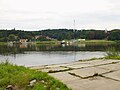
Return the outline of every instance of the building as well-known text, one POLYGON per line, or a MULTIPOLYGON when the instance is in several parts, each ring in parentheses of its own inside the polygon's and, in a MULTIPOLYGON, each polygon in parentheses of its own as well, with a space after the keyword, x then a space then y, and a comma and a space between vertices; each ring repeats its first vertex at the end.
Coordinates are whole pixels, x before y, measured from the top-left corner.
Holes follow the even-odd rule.
POLYGON ((24 43, 28 41, 28 39, 20 39, 20 41, 18 42, 23 43, 24 41, 24 43))
POLYGON ((78 39, 78 41, 81 41, 79 42, 84 41, 85 41, 85 39, 78 39))
POLYGON ((37 35, 36 37, 35 35, 35 39, 37 39, 41 37, 42 36, 37 35))

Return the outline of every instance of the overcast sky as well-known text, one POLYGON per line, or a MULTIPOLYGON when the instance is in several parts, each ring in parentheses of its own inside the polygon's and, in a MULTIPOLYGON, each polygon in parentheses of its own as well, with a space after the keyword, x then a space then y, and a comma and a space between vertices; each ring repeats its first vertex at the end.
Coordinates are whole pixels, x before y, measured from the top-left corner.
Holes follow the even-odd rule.
POLYGON ((108 30, 116 28, 120 28, 120 0, 0 0, 0 28, 6 29, 11 29, 15 27, 16 29, 29 30, 35 30, 59 28, 66 28, 70 29, 74 28, 73 22, 75 19, 76 23, 75 28, 78 29, 103 29, 107 28, 108 30))

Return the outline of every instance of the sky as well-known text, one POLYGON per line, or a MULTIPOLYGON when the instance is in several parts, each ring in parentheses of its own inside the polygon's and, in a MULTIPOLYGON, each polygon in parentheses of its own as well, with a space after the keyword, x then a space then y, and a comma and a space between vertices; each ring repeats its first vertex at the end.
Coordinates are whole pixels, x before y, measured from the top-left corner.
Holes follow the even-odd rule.
POLYGON ((62 28, 73 29, 74 27, 74 19, 75 21, 75 29, 104 29, 102 30, 107 29, 109 30, 114 29, 120 29, 120 0, 0 0, 0 29, 11 29, 15 28, 17 29, 33 31, 33 30, 52 29, 57 29, 62 28))

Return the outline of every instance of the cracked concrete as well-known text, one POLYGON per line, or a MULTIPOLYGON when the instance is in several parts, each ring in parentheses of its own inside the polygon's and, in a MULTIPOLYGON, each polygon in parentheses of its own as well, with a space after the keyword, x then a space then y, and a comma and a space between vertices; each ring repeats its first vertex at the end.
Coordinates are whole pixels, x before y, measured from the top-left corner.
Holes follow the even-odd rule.
POLYGON ((111 73, 103 74, 103 76, 116 80, 120 81, 120 70, 116 71, 111 73))
POLYGON ((35 69, 40 71, 44 71, 49 73, 49 75, 50 75, 61 81, 65 84, 70 88, 73 90, 108 90, 106 89, 113 90, 120 90, 120 61, 118 60, 106 60, 100 59, 102 60, 92 60, 80 61, 68 63, 63 64, 49 65, 33 67, 31 67, 31 69, 35 69), (50 73, 48 72, 52 71, 52 73, 50 73))
POLYGON ((110 72, 110 70, 103 69, 101 68, 92 67, 90 68, 85 68, 73 70, 69 71, 69 73, 73 74, 82 78, 86 78, 96 75, 94 74, 99 74, 100 75, 104 73, 110 72))

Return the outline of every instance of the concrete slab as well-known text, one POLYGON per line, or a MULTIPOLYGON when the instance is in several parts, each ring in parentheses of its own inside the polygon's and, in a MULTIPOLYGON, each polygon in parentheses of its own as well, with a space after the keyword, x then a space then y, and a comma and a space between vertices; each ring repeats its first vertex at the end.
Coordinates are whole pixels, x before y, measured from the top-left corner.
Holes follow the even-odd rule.
POLYGON ((103 74, 103 76, 108 77, 112 79, 114 79, 120 81, 120 70, 118 71, 112 72, 107 74, 103 74))
POLYGON ((83 64, 90 64, 86 61, 75 61, 77 62, 68 63, 68 65, 72 65, 83 64))
POLYGON ((28 67, 31 69, 37 70, 44 69, 46 67, 44 66, 34 66, 32 67, 28 67))
POLYGON ((81 64, 87 64, 84 62, 80 62, 78 61, 76 62, 65 63, 59 64, 54 64, 48 65, 36 66, 28 67, 31 69, 38 69, 36 70, 40 69, 49 68, 60 67, 64 67, 72 65, 81 64))
POLYGON ((52 65, 47 65, 44 67, 50 68, 57 67, 66 66, 68 64, 54 64, 52 65))
POLYGON ((72 88, 72 90, 119 90, 120 88, 120 82, 114 81, 115 80, 106 79, 102 77, 93 77, 95 78, 85 79, 79 79, 67 82, 67 86, 72 88))
POLYGON ((51 72, 55 72, 57 73, 49 73, 49 75, 50 75, 61 81, 73 90, 108 90, 106 89, 111 90, 119 90, 120 88, 120 60, 94 60, 90 61, 81 61, 68 63, 62 64, 47 65, 43 66, 33 67, 31 68, 34 69, 40 70, 46 72, 53 71, 51 72), (105 77, 96 76, 92 76, 95 74, 98 73, 96 74, 101 74, 105 77), (73 70, 70 70, 68 69, 70 68, 73 68, 73 70), (57 72, 58 71, 62 71, 64 72, 57 72), (115 72, 110 72, 110 71, 114 71, 115 72), (70 71, 64 71, 67 70, 68 70, 70 71), (71 74, 68 73, 73 73, 71 74))
POLYGON ((94 60, 92 61, 88 61, 88 63, 96 66, 97 65, 103 65, 112 63, 116 63, 120 62, 120 61, 116 60, 94 60))
POLYGON ((66 67, 74 69, 82 68, 92 66, 94 65, 86 64, 82 63, 84 64, 78 64, 70 65, 66 66, 66 67))
POLYGON ((69 70, 69 68, 61 67, 50 67, 52 68, 48 68, 40 69, 40 71, 47 72, 53 72, 64 71, 69 70))
POLYGON ((45 67, 55 67, 66 66, 79 64, 84 64, 82 63, 86 64, 88 62, 81 62, 77 61, 75 62, 65 63, 57 64, 45 65, 45 67))
POLYGON ((71 80, 71 82, 75 80, 81 79, 80 78, 69 74, 68 72, 60 72, 56 73, 50 73, 48 74, 54 77, 59 80, 60 80, 65 83, 68 82, 70 82, 71 80))
POLYGON ((120 70, 120 63, 116 63, 118 64, 111 64, 98 66, 97 67, 105 69, 115 71, 113 70, 117 71, 115 70, 120 70))
POLYGON ((81 77, 82 78, 86 78, 92 76, 97 73, 98 74, 102 74, 108 72, 110 72, 110 70, 103 69, 101 68, 92 67, 88 68, 85 68, 79 69, 68 71, 68 72, 76 75, 81 77))

